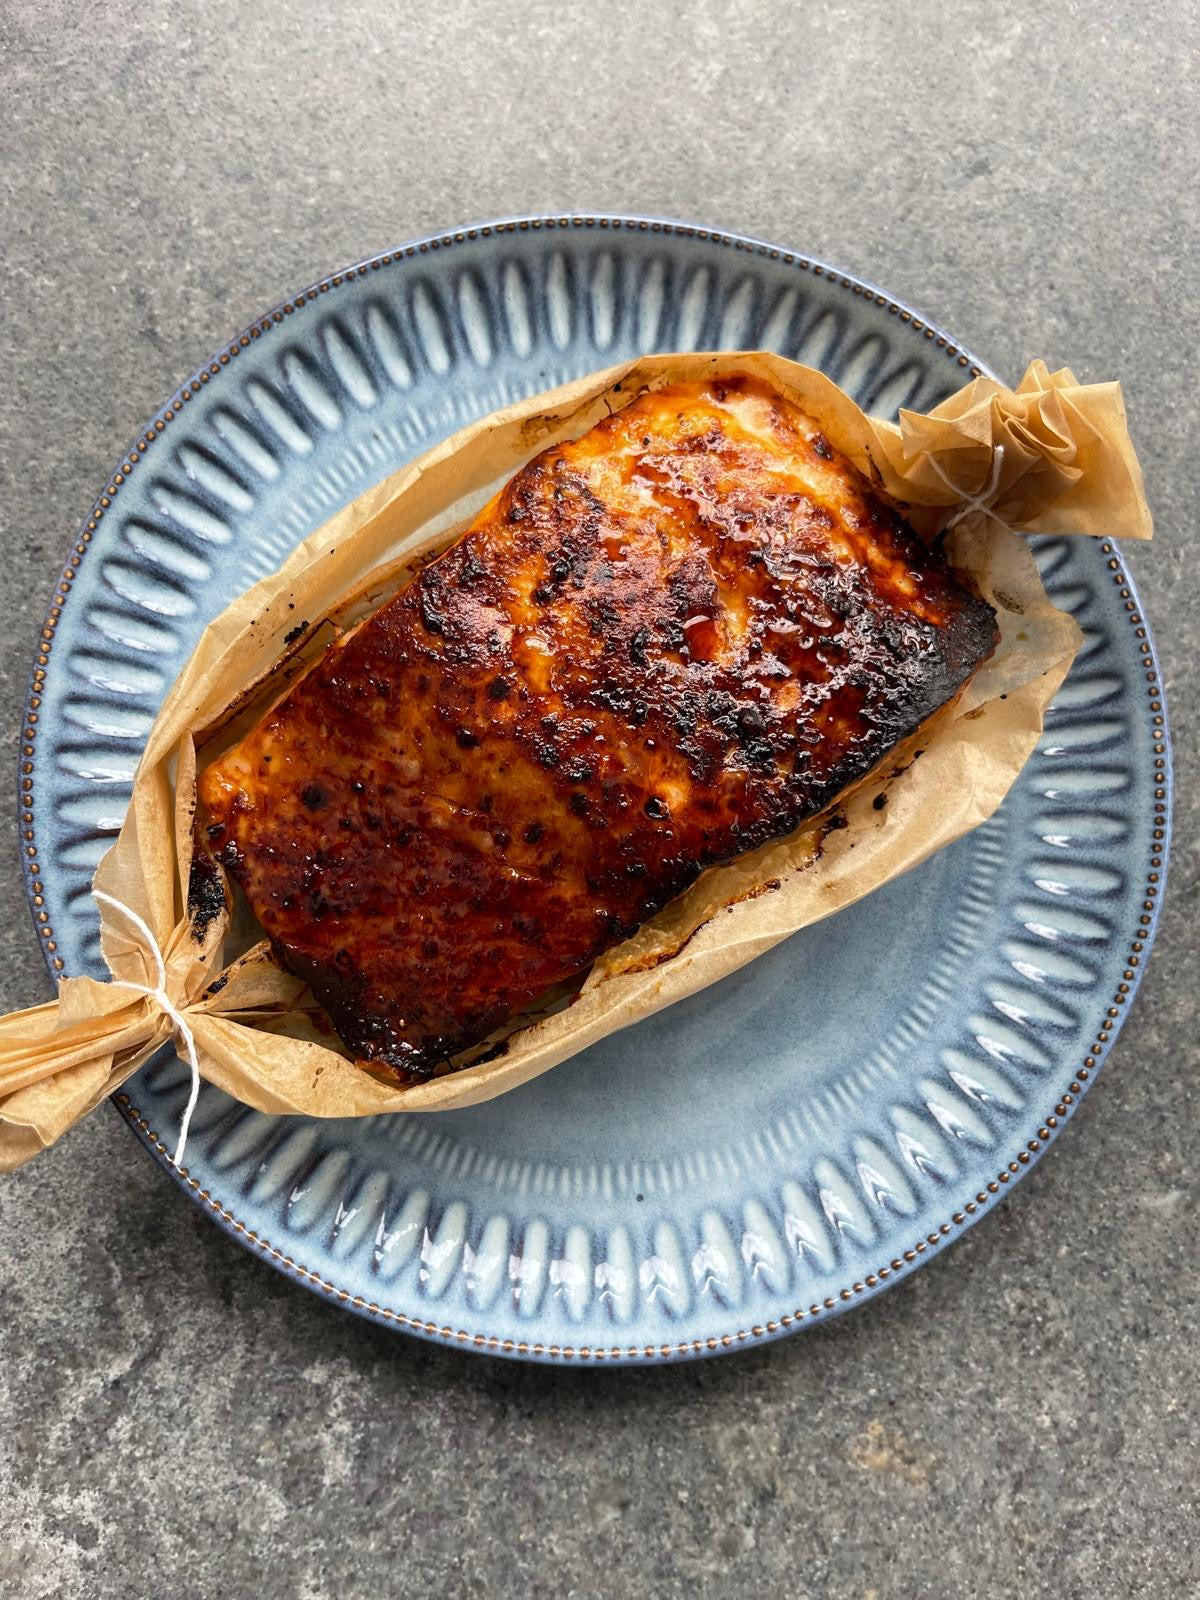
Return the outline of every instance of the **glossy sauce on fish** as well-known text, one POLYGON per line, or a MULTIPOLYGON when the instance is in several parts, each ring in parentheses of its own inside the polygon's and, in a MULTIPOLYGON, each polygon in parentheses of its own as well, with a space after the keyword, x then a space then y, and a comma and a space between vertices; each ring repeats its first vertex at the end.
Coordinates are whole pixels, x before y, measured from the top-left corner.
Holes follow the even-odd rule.
POLYGON ((337 643, 242 742, 203 772, 200 788, 212 850, 234 875, 284 963, 309 982, 345 1043, 375 1069, 417 1080, 588 965, 713 866, 790 832, 825 806, 954 695, 996 643, 994 613, 826 441, 817 422, 757 379, 725 379, 648 391, 577 440, 550 448, 517 473, 459 540, 373 616, 337 643))

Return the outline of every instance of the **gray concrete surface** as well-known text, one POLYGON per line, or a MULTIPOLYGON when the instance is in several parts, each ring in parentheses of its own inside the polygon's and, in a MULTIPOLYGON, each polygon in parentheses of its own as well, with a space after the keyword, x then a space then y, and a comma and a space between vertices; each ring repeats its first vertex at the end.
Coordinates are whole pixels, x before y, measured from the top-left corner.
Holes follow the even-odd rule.
MULTIPOLYGON (((1197 13, 1179 3, 807 5, 767 0, 516 5, 127 0, 75 5, 9 0, 0 8, 0 588, 0 717, 7 774, 32 642, 63 548, 125 440, 216 341, 300 282, 416 233, 508 211, 593 207, 676 214, 780 240, 845 264, 934 315, 1002 371, 1037 353, 1125 383, 1160 535, 1133 560, 1165 659, 1179 766, 1179 831, 1166 918, 1146 984, 1111 1062, 1065 1141, 996 1214, 929 1270, 853 1317, 782 1345, 699 1367, 620 1374, 526 1370, 430 1349, 353 1321, 291 1287, 224 1239, 164 1181, 108 1109, 0 1189, 0 1594, 33 1597, 593 1596, 1155 1597, 1197 1594, 1196 906, 1196 800, 1200 634, 1185 565, 1200 517, 1196 471, 1197 13)), ((0 851, 0 1008, 30 1003, 47 993, 10 846, 0 851)), ((0 781, 0 837, 14 838, 13 783, 0 781)))

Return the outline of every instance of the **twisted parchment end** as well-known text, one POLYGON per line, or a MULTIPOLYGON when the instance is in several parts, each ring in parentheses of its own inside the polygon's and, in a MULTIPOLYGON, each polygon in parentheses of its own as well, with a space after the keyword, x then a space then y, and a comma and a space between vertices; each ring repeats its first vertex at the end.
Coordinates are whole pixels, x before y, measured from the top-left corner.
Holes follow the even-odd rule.
POLYGON ((1041 360, 1032 362, 1014 391, 989 378, 978 378, 926 414, 901 410, 898 424, 871 421, 878 448, 871 450, 888 492, 915 505, 951 509, 987 489, 1000 446, 1002 464, 988 496, 989 507, 1006 526, 1026 534, 1067 534, 1126 539, 1150 539, 1153 529, 1140 466, 1129 434, 1120 384, 1112 382, 1082 386, 1067 367, 1052 374, 1041 360))
POLYGON ((161 982, 148 942, 131 931, 129 919, 101 903, 102 949, 116 983, 64 978, 57 1001, 0 1019, 0 1169, 14 1168, 50 1144, 186 1025, 203 1077, 250 1106, 271 1113, 341 1116, 447 1109, 502 1094, 607 1035, 709 984, 784 939, 897 877, 992 814, 1036 745, 1045 711, 1078 648, 1078 627, 1049 603, 1026 543, 1009 531, 1146 538, 1152 529, 1117 384, 1083 385, 1036 362, 1014 392, 981 378, 925 416, 904 412, 897 426, 872 420, 823 374, 770 354, 649 356, 514 406, 452 437, 360 498, 305 541, 279 570, 242 596, 207 627, 151 730, 121 835, 96 872, 95 887, 142 919, 163 959, 161 982), (297 617, 309 619, 308 643, 318 648, 321 624, 350 593, 368 591, 377 568, 431 545, 462 501, 510 475, 538 450, 579 433, 650 386, 735 373, 756 374, 820 419, 829 440, 898 500, 927 535, 949 528, 950 555, 998 609, 1001 644, 930 734, 922 758, 892 783, 886 808, 873 809, 874 787, 867 783, 843 806, 848 826, 830 836, 818 856, 806 831, 710 874, 593 969, 572 1005, 516 1029, 496 1057, 406 1090, 382 1084, 348 1060, 303 986, 275 963, 265 943, 226 966, 227 897, 197 916, 191 898, 197 741, 224 722, 252 684, 270 693, 270 675, 288 648, 297 617))

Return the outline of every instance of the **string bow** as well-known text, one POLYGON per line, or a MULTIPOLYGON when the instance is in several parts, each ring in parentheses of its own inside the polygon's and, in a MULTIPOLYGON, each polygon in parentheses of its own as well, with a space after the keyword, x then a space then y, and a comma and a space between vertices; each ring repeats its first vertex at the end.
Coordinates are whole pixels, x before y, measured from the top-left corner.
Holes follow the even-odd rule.
POLYGON ((182 1117, 173 1162, 177 1167, 181 1166, 191 1120, 198 1098, 201 1082, 195 1037, 183 1012, 172 1000, 166 989, 167 977, 163 954, 152 931, 142 917, 122 901, 100 890, 93 890, 94 899, 122 916, 137 934, 139 946, 151 959, 158 982, 153 987, 119 979, 110 980, 110 986, 139 994, 153 1001, 171 1021, 176 1039, 182 1046, 187 1063, 191 1070, 191 1087, 188 1101, 182 1117))
POLYGON ((931 454, 927 457, 928 463, 948 490, 964 503, 947 522, 945 532, 951 530, 968 515, 978 513, 989 518, 1009 532, 1014 532, 995 512, 994 503, 999 491, 999 485, 1005 457, 1005 446, 998 443, 992 447, 992 463, 987 483, 979 493, 970 493, 955 485, 942 466, 936 455, 931 454))

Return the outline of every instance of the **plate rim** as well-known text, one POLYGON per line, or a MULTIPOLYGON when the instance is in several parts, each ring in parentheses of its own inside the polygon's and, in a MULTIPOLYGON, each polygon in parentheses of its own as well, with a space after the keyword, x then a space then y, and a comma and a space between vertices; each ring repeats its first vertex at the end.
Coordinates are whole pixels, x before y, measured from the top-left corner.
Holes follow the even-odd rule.
MULTIPOLYGON (((1085 1057, 1030 1141, 946 1221, 874 1272, 805 1309, 720 1336, 653 1345, 574 1346, 498 1338, 416 1318, 354 1295, 310 1270, 254 1232, 173 1161, 168 1149, 122 1087, 109 1098, 144 1148, 173 1181, 229 1237, 307 1290, 372 1322, 435 1343, 513 1359, 556 1364, 627 1366, 698 1359, 780 1339, 834 1317, 892 1287, 963 1235, 1055 1144, 1109 1057, 1144 976, 1156 936, 1168 880, 1173 812, 1173 757, 1165 690, 1153 637, 1134 582, 1116 545, 1106 539, 1100 546, 1115 580, 1131 596, 1130 622, 1140 630, 1141 661, 1152 674, 1151 697, 1157 702, 1155 788, 1163 792, 1163 838, 1149 924, 1140 929, 1141 957, 1106 1018, 1108 1037, 1102 1055, 1085 1057)), ((622 213, 569 211, 500 217, 415 237, 317 278, 262 312, 194 370, 128 445, 77 530, 45 618, 25 694, 17 761, 20 855, 26 900, 51 980, 64 973, 46 912, 39 913, 34 882, 40 870, 29 788, 36 762, 36 712, 57 626, 94 532, 144 453, 195 396, 256 341, 310 303, 374 272, 419 256, 509 232, 591 228, 665 233, 771 257, 873 301, 935 342, 969 376, 997 376, 941 326, 869 281, 816 257, 735 232, 669 218, 622 213)))

